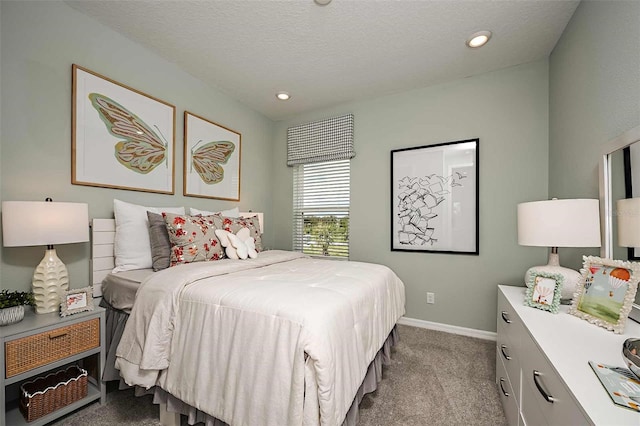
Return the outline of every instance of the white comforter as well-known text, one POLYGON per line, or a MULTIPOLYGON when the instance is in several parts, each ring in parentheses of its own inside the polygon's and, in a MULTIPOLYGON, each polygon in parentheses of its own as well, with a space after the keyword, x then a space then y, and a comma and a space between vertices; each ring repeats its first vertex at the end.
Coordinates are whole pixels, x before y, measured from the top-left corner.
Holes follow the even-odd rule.
POLYGON ((173 267, 154 274, 142 283, 117 352, 116 366, 128 384, 149 387, 157 384, 181 400, 231 425, 295 425, 308 424, 337 425, 341 424, 370 363, 397 321, 404 313, 405 294, 402 282, 389 268, 378 264, 312 259, 298 253, 273 250, 261 253, 255 260, 203 262, 173 267), (305 390, 305 368, 315 376, 317 388, 305 390), (317 396, 314 407, 308 407, 310 396, 317 396))

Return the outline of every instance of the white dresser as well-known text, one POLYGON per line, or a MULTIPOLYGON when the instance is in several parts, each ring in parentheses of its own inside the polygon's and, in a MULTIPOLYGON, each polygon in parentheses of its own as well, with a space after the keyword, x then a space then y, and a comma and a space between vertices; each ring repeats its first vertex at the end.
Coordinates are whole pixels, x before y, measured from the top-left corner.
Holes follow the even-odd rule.
POLYGON ((640 413, 615 405, 588 364, 591 361, 623 367, 624 363, 621 354, 622 343, 629 337, 640 337, 640 324, 628 319, 624 335, 618 335, 568 314, 568 306, 561 306, 558 315, 523 305, 525 288, 500 285, 498 291, 496 381, 508 423, 512 425, 577 425, 584 424, 607 425, 640 425, 640 413))

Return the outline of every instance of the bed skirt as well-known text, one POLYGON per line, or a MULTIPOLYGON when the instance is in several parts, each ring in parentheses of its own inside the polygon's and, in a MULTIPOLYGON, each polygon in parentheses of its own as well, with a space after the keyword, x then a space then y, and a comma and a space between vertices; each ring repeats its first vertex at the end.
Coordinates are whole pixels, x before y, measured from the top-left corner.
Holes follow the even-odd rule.
MULTIPOLYGON (((384 343, 369 366, 363 382, 357 392, 353 402, 341 426, 355 426, 359 418, 359 412, 358 407, 365 395, 376 390, 379 383, 382 379, 382 366, 391 363, 391 349, 399 339, 399 334, 395 325, 384 343)), ((121 378, 119 372, 115 367, 115 353, 129 315, 123 311, 114 309, 103 299, 99 304, 106 309, 106 345, 107 349, 106 362, 103 374, 103 381, 111 381, 116 380, 120 381, 120 388, 128 387, 121 378)), ((154 404, 166 403, 168 411, 179 413, 188 417, 188 424, 193 425, 197 423, 203 423, 207 426, 228 426, 226 423, 191 406, 170 394, 158 386, 146 391, 142 388, 136 389, 136 395, 154 393, 154 404)))

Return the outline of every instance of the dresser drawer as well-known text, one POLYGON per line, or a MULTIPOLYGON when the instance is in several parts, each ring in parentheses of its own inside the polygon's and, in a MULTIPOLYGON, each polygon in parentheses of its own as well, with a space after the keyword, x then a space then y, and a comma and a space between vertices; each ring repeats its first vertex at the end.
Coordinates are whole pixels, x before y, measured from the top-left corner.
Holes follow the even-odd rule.
POLYGON ((517 392, 514 392, 514 397, 518 402, 520 399, 519 391, 520 389, 520 369, 519 354, 517 349, 506 336, 497 335, 496 356, 503 364, 512 387, 517 392))
POLYGON ((542 426, 549 425, 548 420, 543 416, 542 409, 536 400, 540 397, 537 395, 538 390, 534 388, 532 389, 525 380, 522 387, 522 398, 520 407, 523 421, 526 426, 542 426))
POLYGON ((526 424, 539 424, 540 413, 546 419, 546 424, 555 425, 576 425, 588 423, 575 401, 560 378, 528 334, 522 338, 522 355, 521 359, 522 377, 522 409, 526 424))
POLYGON ((504 365, 502 362, 499 351, 496 355, 496 382, 500 399, 502 404, 507 422, 511 426, 517 426, 519 421, 519 414, 518 405, 515 398, 515 393, 509 379, 504 365))
POLYGON ((523 328, 521 321, 514 309, 501 292, 498 292, 498 304, 497 327, 497 334, 504 336, 512 341, 516 345, 523 328))
POLYGON ((100 322, 98 318, 58 328, 45 332, 6 342, 5 347, 6 360, 5 365, 6 378, 9 378, 36 368, 100 346, 100 322))

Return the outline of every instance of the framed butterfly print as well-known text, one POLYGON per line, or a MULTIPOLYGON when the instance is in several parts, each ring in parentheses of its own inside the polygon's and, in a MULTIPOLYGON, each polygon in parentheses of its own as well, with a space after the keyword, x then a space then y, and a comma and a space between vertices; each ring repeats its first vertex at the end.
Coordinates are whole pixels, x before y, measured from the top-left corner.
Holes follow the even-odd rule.
POLYGON ((189 196, 236 201, 240 201, 241 134, 237 132, 192 113, 184 111, 184 168, 183 191, 185 196, 189 196))
POLYGON ((175 170, 174 160, 175 146, 175 106, 74 64, 72 68, 73 80, 72 133, 72 184, 170 194, 174 194, 175 170))

